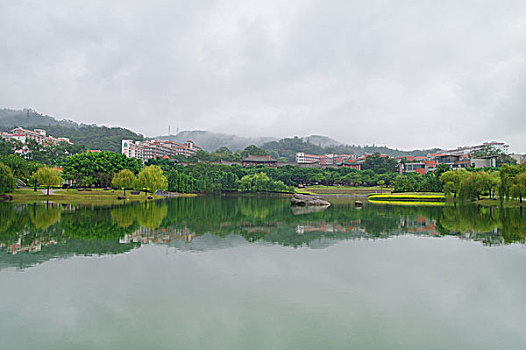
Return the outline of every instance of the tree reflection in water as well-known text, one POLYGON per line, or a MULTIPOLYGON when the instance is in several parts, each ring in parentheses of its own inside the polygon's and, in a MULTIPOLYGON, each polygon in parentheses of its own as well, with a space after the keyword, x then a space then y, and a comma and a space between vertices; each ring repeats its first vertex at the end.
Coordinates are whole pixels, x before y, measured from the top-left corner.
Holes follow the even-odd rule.
POLYGON ((109 207, 87 207, 38 203, 27 205, 0 203, 0 266, 26 266, 55 257, 65 257, 76 254, 114 254, 124 252, 146 243, 172 244, 177 241, 189 242, 205 234, 218 236, 241 235, 249 242, 267 242, 296 247, 317 245, 322 240, 331 244, 338 240, 359 238, 376 239, 406 234, 430 236, 452 235, 490 245, 495 244, 524 243, 526 235, 526 221, 522 208, 503 209, 473 206, 417 207, 382 205, 367 205, 357 211, 351 203, 334 205, 322 211, 308 211, 295 215, 290 206, 288 198, 260 196, 246 196, 182 198, 109 207))

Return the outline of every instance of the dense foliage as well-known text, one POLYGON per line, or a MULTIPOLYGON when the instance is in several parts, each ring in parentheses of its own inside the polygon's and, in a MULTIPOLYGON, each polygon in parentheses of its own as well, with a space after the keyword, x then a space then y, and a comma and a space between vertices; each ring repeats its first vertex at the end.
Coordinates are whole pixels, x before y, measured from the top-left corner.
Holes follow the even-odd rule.
POLYGON ((76 127, 71 127, 56 125, 47 126, 45 125, 39 127, 45 129, 49 135, 52 135, 56 137, 65 137, 75 144, 80 144, 89 149, 117 152, 121 152, 121 142, 123 139, 136 140, 144 140, 143 136, 125 128, 100 126, 94 125, 85 125, 81 125, 76 127))
POLYGON ((61 143, 57 145, 39 144, 33 140, 29 140, 25 145, 16 140, 0 140, 0 156, 17 155, 17 156, 22 155, 25 160, 41 163, 54 166, 61 165, 65 162, 66 158, 70 155, 79 153, 85 151, 85 146, 81 144, 73 144, 61 143))
MULTIPOLYGON (((329 168, 325 169, 307 168, 302 168, 294 166, 287 166, 272 168, 261 166, 244 168, 238 165, 226 165, 202 163, 183 165, 165 159, 149 160, 146 164, 153 164, 158 165, 167 173, 169 190, 183 193, 194 192, 214 192, 245 191, 255 187, 251 186, 241 187, 241 180, 247 175, 252 176, 262 173, 272 181, 264 191, 291 191, 290 186, 315 184, 334 185, 351 185, 355 186, 384 184, 389 186, 398 175, 392 171, 381 174, 376 174, 372 169, 362 171, 349 168, 329 168)), ((243 183, 248 184, 248 179, 253 180, 253 178, 246 178, 243 183)))
POLYGON ((500 178, 499 189, 502 196, 508 198, 518 198, 521 203, 523 199, 526 195, 526 165, 512 165, 504 164, 500 172, 500 178))
POLYGON ((50 187, 61 185, 62 179, 58 170, 54 168, 45 167, 41 167, 32 175, 37 184, 47 187, 47 196, 49 193, 50 187))
POLYGON ((111 152, 99 152, 97 153, 84 153, 78 154, 68 157, 63 167, 63 175, 65 179, 71 180, 78 185, 85 186, 96 185, 94 186, 105 187, 110 186, 114 174, 124 169, 129 169, 132 173, 137 174, 143 167, 141 161, 135 158, 127 158, 125 155, 111 152))
POLYGON ((424 175, 416 173, 410 173, 402 175, 398 175, 393 182, 394 192, 443 192, 443 185, 441 179, 441 175, 450 170, 449 166, 441 163, 434 172, 430 172, 424 175))
POLYGON ((446 171, 441 175, 440 179, 444 187, 444 193, 465 200, 472 200, 479 199, 483 196, 488 196, 492 197, 500 182, 499 173, 498 171, 468 171, 464 169, 446 171))
POLYGON ((14 177, 12 172, 10 168, 6 165, 0 162, 0 194, 13 191, 16 185, 16 178, 14 177))
POLYGON ((126 196, 126 190, 128 189, 132 189, 134 186, 137 180, 136 176, 131 171, 127 169, 124 169, 115 174, 112 180, 112 187, 124 190, 124 196, 126 196))
POLYGON ((137 176, 135 187, 136 189, 141 190, 148 191, 154 193, 158 190, 167 190, 167 180, 163 173, 162 169, 158 166, 152 165, 141 170, 137 176))

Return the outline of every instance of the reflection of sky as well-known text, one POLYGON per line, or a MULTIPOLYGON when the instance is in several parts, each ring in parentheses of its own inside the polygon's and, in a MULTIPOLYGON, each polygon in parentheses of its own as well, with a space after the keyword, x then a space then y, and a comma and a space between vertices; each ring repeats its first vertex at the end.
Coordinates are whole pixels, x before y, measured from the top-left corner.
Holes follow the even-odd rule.
POLYGON ((240 244, 238 236, 227 236, 224 249, 183 251, 173 247, 149 245, 125 254, 99 257, 77 257, 49 262, 24 271, 0 270, 0 338, 6 348, 203 348, 243 349, 308 348, 414 348, 522 348, 526 343, 523 327, 526 317, 526 303, 523 298, 526 282, 521 278, 526 264, 525 250, 517 246, 485 247, 479 243, 449 238, 438 239, 408 236, 393 239, 340 241, 324 250, 292 248, 268 244, 240 244))

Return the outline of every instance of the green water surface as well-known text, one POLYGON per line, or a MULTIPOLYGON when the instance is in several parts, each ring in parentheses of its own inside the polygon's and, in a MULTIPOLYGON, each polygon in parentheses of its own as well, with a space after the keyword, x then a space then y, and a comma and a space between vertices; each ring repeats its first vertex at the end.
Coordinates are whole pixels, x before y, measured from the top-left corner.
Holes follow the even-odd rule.
POLYGON ((257 196, 178 198, 162 201, 111 207, 86 207, 38 203, 31 205, 0 204, 0 349, 526 349, 526 277, 526 252, 524 245, 526 234, 526 215, 519 208, 505 209, 470 206, 423 207, 366 205, 358 210, 351 202, 334 205, 323 211, 291 210, 288 198, 257 196))

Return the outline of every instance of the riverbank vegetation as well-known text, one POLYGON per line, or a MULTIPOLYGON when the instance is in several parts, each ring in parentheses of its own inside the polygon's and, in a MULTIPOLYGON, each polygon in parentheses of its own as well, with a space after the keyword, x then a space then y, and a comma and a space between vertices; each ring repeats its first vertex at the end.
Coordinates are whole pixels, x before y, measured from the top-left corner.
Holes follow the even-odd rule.
MULTIPOLYGON (((503 164, 502 168, 486 169, 470 169, 452 170, 446 165, 439 165, 435 171, 425 174, 411 173, 402 175, 397 173, 394 159, 376 155, 368 157, 360 170, 344 167, 327 168, 323 169, 300 167, 289 165, 278 167, 250 166, 215 164, 204 162, 182 164, 169 159, 152 159, 143 164, 137 159, 110 152, 96 152, 94 153, 80 153, 66 157, 61 168, 54 168, 30 159, 26 159, 14 154, 3 156, 0 161, 4 166, 0 168, 0 192, 4 193, 12 191, 18 179, 32 187, 45 186, 50 189, 57 186, 87 188, 109 188, 142 191, 146 193, 154 193, 159 190, 181 193, 266 192, 300 192, 326 195, 341 194, 368 194, 372 192, 391 192, 395 193, 418 192, 444 193, 447 197, 457 201, 467 200, 471 201, 498 198, 521 201, 526 195, 526 173, 525 166, 503 164), (51 172, 55 174, 52 181, 41 175, 51 172)), ((247 153, 257 153, 262 151, 254 146, 247 153)))

